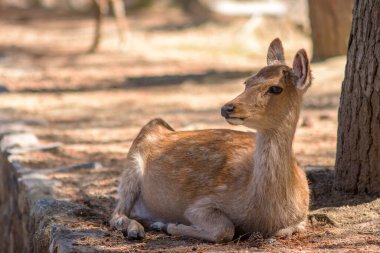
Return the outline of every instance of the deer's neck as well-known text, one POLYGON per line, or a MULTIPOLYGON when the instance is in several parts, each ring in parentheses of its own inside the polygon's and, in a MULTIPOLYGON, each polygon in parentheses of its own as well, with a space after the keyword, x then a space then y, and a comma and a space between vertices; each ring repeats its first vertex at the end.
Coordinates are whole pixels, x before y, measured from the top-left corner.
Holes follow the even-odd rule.
POLYGON ((287 194, 294 178, 294 171, 295 161, 292 149, 292 145, 298 118, 290 121, 285 121, 283 125, 277 129, 272 130, 258 131, 256 138, 256 150, 254 154, 254 158, 253 187, 255 188, 254 192, 261 193, 287 194))

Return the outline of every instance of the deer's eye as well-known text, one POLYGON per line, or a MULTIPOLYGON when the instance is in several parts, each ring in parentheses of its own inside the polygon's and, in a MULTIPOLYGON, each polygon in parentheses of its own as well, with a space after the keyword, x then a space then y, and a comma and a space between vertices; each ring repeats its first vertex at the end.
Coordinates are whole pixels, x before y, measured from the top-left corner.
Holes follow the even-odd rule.
POLYGON ((283 90, 280 86, 272 86, 268 89, 268 93, 274 94, 276 95, 280 94, 283 90))

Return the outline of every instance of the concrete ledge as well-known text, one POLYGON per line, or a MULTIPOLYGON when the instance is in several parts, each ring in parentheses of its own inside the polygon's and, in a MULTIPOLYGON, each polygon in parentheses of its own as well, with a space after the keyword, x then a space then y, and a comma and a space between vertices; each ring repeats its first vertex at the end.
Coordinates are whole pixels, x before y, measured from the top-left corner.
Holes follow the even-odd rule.
POLYGON ((32 171, 28 168, 24 168, 19 161, 20 155, 10 155, 12 149, 26 149, 34 150, 39 144, 37 137, 30 133, 21 131, 19 127, 15 127, 11 125, 5 129, 0 129, 1 146, 0 159, 0 228, 1 226, 0 234, 1 238, 0 243, 1 252, 13 252, 17 253, 24 252, 39 252, 44 253, 49 252, 53 253, 64 252, 95 252, 87 250, 74 242, 83 237, 101 238, 109 235, 101 231, 94 229, 70 230, 70 224, 80 223, 82 216, 88 216, 92 211, 86 206, 65 200, 59 200, 55 199, 54 188, 63 186, 60 181, 50 179, 46 174, 46 171, 32 171))

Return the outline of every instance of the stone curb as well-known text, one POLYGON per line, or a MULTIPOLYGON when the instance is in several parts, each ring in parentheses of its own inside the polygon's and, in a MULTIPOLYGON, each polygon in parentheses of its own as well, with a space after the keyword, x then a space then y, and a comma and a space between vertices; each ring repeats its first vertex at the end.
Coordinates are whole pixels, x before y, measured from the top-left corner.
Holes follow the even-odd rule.
POLYGON ((55 199, 54 188, 63 186, 61 181, 51 179, 45 174, 56 172, 68 171, 80 168, 90 169, 99 167, 98 163, 89 163, 45 170, 33 170, 24 167, 18 161, 24 152, 31 152, 37 150, 53 149, 58 148, 59 144, 45 145, 40 145, 38 138, 25 127, 15 123, 0 127, 0 224, 1 228, 0 252, 21 253, 19 252, 53 253, 84 252, 76 246, 75 241, 84 237, 90 237, 101 238, 109 235, 105 233, 94 229, 85 229, 77 231, 73 231, 66 225, 80 222, 81 216, 92 212, 88 207, 65 200, 55 199))

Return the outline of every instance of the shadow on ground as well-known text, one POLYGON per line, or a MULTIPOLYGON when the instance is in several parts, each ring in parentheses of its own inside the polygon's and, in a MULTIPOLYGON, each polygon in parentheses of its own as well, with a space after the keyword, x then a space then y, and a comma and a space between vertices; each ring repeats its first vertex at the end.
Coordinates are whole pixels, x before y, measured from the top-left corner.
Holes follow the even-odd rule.
POLYGON ((353 206, 358 205, 370 202, 378 198, 375 196, 361 195, 359 196, 346 193, 338 192, 334 190, 334 182, 335 168, 312 167, 308 167, 306 171, 309 182, 311 193, 311 210, 315 210, 320 208, 331 207, 353 206))
POLYGON ((98 84, 96 84, 89 86, 77 86, 74 88, 34 88, 26 88, 17 90, 18 93, 49 93, 72 92, 80 92, 104 90, 115 89, 129 89, 153 87, 162 86, 162 87, 179 85, 187 82, 191 82, 198 85, 201 85, 206 82, 210 83, 219 84, 228 80, 238 79, 250 76, 254 71, 250 70, 240 71, 226 71, 210 70, 205 72, 199 73, 178 74, 170 75, 148 76, 131 77, 127 78, 125 82, 120 83, 103 81, 98 84))

